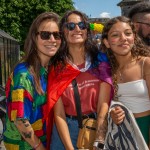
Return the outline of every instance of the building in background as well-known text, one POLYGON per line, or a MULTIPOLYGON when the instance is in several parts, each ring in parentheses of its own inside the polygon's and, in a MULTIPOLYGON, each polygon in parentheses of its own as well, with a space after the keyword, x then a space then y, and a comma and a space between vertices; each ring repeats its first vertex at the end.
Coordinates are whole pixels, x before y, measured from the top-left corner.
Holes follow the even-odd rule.
MULTIPOLYGON (((120 1, 117 5, 118 6, 120 6, 121 11, 121 15, 126 16, 128 16, 129 10, 130 12, 131 7, 137 3, 144 1, 149 1, 150 3, 150 0, 124 0, 120 1)), ((95 24, 93 23, 105 25, 105 23, 111 18, 93 18, 89 17, 89 23, 92 23, 95 24)), ((97 30, 92 30, 93 40, 96 41, 101 39, 101 32, 100 32, 97 30)))
POLYGON ((89 22, 92 23, 100 23, 105 24, 105 22, 106 22, 111 18, 89 18, 89 22))
POLYGON ((121 10, 121 15, 128 16, 128 12, 129 12, 131 7, 137 3, 140 2, 145 1, 149 1, 150 3, 150 0, 123 0, 116 5, 119 6, 120 6, 121 10))

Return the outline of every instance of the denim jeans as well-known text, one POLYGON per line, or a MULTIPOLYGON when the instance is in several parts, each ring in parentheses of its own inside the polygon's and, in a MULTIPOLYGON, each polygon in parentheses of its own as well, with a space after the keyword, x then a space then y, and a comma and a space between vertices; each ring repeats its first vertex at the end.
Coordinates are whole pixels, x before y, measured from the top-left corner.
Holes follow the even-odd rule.
MULTIPOLYGON (((79 130, 78 125, 78 121, 75 119, 67 118, 67 122, 68 126, 71 139, 73 145, 75 150, 78 148, 76 146, 78 135, 79 130)), ((50 147, 51 150, 65 150, 65 148, 62 142, 56 127, 56 125, 54 125, 52 132, 51 142, 50 147)))

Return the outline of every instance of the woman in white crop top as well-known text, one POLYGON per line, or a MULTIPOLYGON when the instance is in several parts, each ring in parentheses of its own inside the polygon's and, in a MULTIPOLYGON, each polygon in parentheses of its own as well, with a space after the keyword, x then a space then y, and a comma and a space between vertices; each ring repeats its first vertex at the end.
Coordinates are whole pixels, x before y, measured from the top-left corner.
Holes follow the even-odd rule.
MULTIPOLYGON (((115 87, 115 93, 116 97, 114 99, 121 102, 132 111, 136 119, 138 125, 141 131, 146 142, 150 146, 150 90, 150 60, 149 56, 149 52, 139 38, 135 30, 133 25, 129 19, 125 17, 121 16, 112 19, 108 21, 104 28, 102 36, 102 41, 101 45, 102 49, 107 53, 112 69, 113 82, 115 87)), ((120 124, 123 120, 125 116, 123 111, 120 107, 116 107, 111 113, 112 119, 116 124, 120 124)))

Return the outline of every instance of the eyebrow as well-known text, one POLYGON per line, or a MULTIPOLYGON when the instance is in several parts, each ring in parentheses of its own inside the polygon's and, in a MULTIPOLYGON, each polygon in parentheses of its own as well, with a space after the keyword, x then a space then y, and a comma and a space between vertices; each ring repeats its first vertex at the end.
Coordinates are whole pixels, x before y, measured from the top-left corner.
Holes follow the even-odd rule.
MULTIPOLYGON (((120 30, 115 30, 110 33, 115 32, 120 32, 120 30)), ((128 30, 132 31, 132 29, 126 29, 123 31, 128 31, 128 30)))

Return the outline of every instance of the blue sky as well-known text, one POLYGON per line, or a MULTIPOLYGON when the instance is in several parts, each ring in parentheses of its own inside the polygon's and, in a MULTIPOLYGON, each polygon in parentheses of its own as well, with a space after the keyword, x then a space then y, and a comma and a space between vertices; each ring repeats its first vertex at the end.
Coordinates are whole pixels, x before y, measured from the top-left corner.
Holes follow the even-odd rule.
POLYGON ((75 8, 78 10, 83 12, 90 17, 94 18, 97 17, 107 17, 111 18, 116 16, 121 15, 121 10, 119 6, 116 5, 120 2, 122 1, 120 0, 73 0, 75 8))

